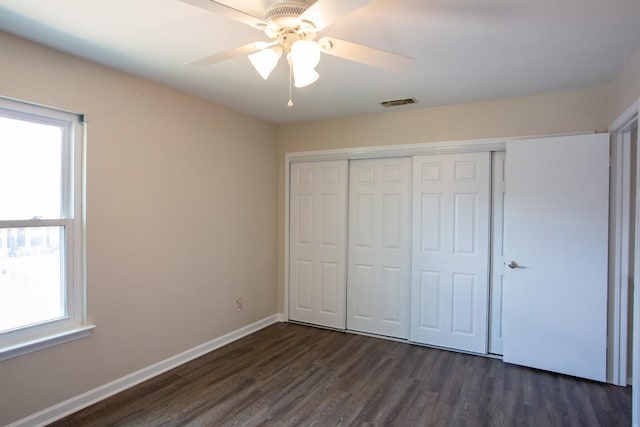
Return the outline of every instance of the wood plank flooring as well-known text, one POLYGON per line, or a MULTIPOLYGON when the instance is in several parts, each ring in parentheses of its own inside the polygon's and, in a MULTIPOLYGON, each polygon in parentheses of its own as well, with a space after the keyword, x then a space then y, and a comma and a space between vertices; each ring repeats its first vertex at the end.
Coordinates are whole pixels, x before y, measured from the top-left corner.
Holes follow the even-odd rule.
POLYGON ((507 364, 499 360, 445 351, 380 339, 286 323, 280 323, 269 327, 56 422, 55 426, 406 426, 630 426, 632 390, 507 364))

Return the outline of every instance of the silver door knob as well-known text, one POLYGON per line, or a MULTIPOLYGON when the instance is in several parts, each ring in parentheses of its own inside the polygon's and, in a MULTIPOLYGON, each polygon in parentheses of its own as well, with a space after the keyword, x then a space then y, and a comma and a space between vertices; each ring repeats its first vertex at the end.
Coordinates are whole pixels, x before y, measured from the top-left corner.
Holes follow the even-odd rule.
POLYGON ((516 261, 512 260, 506 265, 510 268, 513 269, 519 268, 520 267, 516 261))

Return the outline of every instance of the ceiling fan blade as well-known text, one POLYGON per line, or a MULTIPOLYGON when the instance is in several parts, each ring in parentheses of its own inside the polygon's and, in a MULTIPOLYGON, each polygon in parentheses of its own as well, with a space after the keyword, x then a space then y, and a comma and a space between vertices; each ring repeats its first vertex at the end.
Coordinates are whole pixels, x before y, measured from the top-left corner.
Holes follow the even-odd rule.
POLYGON ((204 67, 238 56, 247 55, 258 51, 264 48, 265 46, 258 42, 256 43, 252 43, 242 46, 223 52, 208 56, 194 61, 188 62, 182 65, 198 67, 204 67))
POLYGON ((264 21, 245 12, 234 8, 213 0, 179 0, 183 2, 200 8, 237 21, 246 24, 255 28, 262 27, 266 25, 264 21))
POLYGON ((322 37, 319 41, 324 53, 383 69, 393 71, 402 71, 408 69, 415 61, 413 58, 373 48, 359 44, 339 39, 328 37, 322 37))
POLYGON ((358 8, 359 8, 372 0, 318 0, 308 8, 300 17, 300 19, 312 22, 315 26, 317 31, 320 31, 334 22, 358 8))

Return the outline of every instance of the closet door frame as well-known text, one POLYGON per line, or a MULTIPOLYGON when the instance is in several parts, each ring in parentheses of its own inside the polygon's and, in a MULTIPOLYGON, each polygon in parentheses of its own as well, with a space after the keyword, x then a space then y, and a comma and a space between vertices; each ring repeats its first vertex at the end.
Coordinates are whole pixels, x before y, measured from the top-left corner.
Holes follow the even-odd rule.
MULTIPOLYGON (((640 275, 636 274, 633 280, 633 289, 630 296, 624 292, 614 292, 614 313, 609 313, 609 321, 615 323, 616 319, 624 319, 621 307, 627 305, 629 298, 633 300, 634 309, 632 313, 633 335, 632 342, 628 344, 632 349, 632 425, 638 425, 640 421, 640 293, 640 275)), ((623 145, 621 140, 634 124, 637 128, 640 120, 640 99, 637 99, 607 128, 612 135, 612 143, 616 145, 623 145)), ((628 351, 626 340, 621 331, 621 327, 613 327, 613 351, 614 363, 613 367, 608 364, 608 369, 612 368, 614 375, 614 385, 625 381, 626 372, 622 372, 622 354, 628 351)), ((635 272, 640 271, 640 213, 640 173, 639 173, 634 194, 636 201, 635 236, 633 267, 635 272)), ((629 180, 631 176, 625 176, 618 161, 618 156, 613 156, 611 164, 613 179, 629 180)), ((615 256, 610 255, 609 261, 614 264, 614 276, 619 275, 620 269, 620 253, 615 256)), ((614 194, 614 206, 620 206, 627 195, 617 188, 614 194)), ((610 237, 614 246, 622 240, 620 227, 616 227, 610 237)), ((636 145, 637 149, 635 161, 636 165, 640 165, 640 132, 637 132, 636 141, 629 142, 636 145)), ((613 285, 619 287, 620 280, 612 280, 613 285)), ((620 219, 619 212, 614 209, 612 213, 620 219)))
POLYGON ((283 313, 277 315, 279 321, 289 321, 290 264, 289 260, 290 256, 290 190, 291 164, 302 162, 340 160, 371 159, 397 157, 410 157, 420 155, 466 153, 470 152, 501 151, 505 150, 507 140, 523 138, 492 138, 486 139, 466 140, 411 144, 339 149, 304 152, 293 152, 285 154, 285 171, 284 218, 284 264, 283 268, 284 288, 284 302, 283 313))

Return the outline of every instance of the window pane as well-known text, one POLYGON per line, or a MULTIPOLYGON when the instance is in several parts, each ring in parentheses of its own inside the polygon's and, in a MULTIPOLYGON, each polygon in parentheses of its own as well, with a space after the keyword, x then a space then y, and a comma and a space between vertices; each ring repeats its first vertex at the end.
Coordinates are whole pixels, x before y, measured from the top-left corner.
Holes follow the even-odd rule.
POLYGON ((60 218, 62 194, 62 131, 60 127, 7 118, 0 116, 0 220, 17 219, 31 219, 35 217, 48 218, 60 218))
POLYGON ((48 227, 16 228, 0 229, 0 238, 5 244, 0 246, 0 332, 64 317, 65 313, 63 277, 61 250, 63 226, 48 227))

